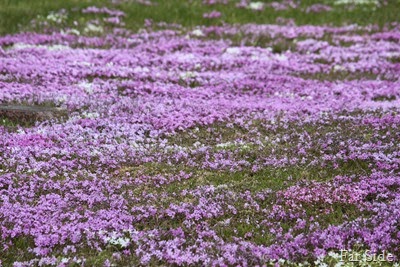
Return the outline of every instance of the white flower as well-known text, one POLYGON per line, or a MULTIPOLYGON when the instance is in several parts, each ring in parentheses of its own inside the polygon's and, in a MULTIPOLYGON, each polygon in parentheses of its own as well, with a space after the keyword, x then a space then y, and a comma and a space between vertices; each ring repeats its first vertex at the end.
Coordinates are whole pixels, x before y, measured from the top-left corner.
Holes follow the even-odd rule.
POLYGON ((34 48, 39 46, 33 45, 22 43, 16 43, 9 48, 9 49, 13 50, 17 50, 29 48, 34 48))
POLYGON ((66 102, 67 98, 67 96, 65 95, 61 95, 63 96, 58 96, 56 99, 56 100, 58 103, 62 103, 66 102))
POLYGON ((233 55, 237 55, 241 53, 241 49, 238 47, 230 47, 226 49, 225 53, 233 55))
POLYGON ((61 261, 61 263, 68 263, 70 259, 71 258, 62 258, 61 261))
POLYGON ((346 5, 350 4, 361 5, 379 5, 379 0, 337 0, 333 3, 336 5, 346 5))
MULTIPOLYGON (((215 188, 220 189, 227 189, 228 187, 228 185, 226 184, 223 184, 219 185, 215 188)), ((230 221, 230 220, 229 218, 228 221, 228 225, 230 221)))
POLYGON ((204 32, 200 29, 196 29, 194 30, 190 33, 194 36, 200 37, 205 36, 204 32))
POLYGON ((135 73, 146 73, 150 72, 149 68, 145 67, 138 66, 134 68, 133 71, 135 73))
POLYGON ((47 46, 47 50, 52 51, 56 51, 68 50, 72 49, 68 46, 62 45, 50 45, 52 46, 47 46))
POLYGON ((333 68, 333 71, 336 72, 340 71, 344 71, 347 69, 344 67, 339 65, 335 65, 333 68))
POLYGON ((340 258, 340 255, 339 254, 334 252, 335 251, 330 251, 328 254, 329 256, 333 258, 338 259, 340 258))
POLYGON ((69 29, 68 32, 70 34, 80 35, 80 32, 76 29, 69 29))
POLYGON ((61 12, 55 13, 57 12, 51 12, 46 18, 46 20, 51 21, 58 23, 60 23, 67 19, 67 15, 64 13, 60 11, 61 12))
POLYGON ((197 147, 201 146, 201 142, 198 141, 193 144, 194 147, 197 147))
POLYGON ((87 94, 92 94, 93 92, 93 87, 92 83, 84 82, 82 82, 77 85, 84 90, 87 94))
POLYGON ((282 54, 279 54, 274 57, 279 61, 286 61, 288 59, 286 55, 282 54))
MULTIPOLYGON (((112 232, 110 237, 105 237, 104 240, 105 242, 110 244, 113 245, 119 246, 122 248, 123 248, 127 247, 130 243, 130 239, 127 237, 120 237, 118 233, 114 232, 112 232)), ((103 233, 100 233, 105 231, 102 231, 98 232, 101 234, 103 233)))
POLYGON ((196 73, 189 71, 188 72, 180 73, 179 75, 181 79, 185 80, 189 78, 189 79, 192 78, 196 77, 196 73))
POLYGON ((221 143, 216 145, 216 147, 221 148, 231 147, 235 145, 231 142, 227 142, 225 143, 221 143))
POLYGON ((117 245, 123 248, 127 247, 130 243, 130 239, 128 238, 123 238, 122 237, 115 239, 111 239, 109 242, 110 244, 117 245))
POLYGON ((262 10, 264 7, 264 3, 262 2, 251 2, 247 7, 248 9, 255 10, 262 10))
POLYGON ((88 23, 85 28, 84 31, 84 32, 88 33, 86 32, 99 32, 99 33, 103 32, 103 28, 101 26, 97 26, 91 23, 88 23))

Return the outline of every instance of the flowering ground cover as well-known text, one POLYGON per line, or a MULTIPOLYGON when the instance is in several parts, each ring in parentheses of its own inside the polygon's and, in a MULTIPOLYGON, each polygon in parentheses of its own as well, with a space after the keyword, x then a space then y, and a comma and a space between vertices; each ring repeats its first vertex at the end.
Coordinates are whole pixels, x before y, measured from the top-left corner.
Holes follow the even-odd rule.
POLYGON ((63 5, 45 0, 35 7, 43 13, 21 19, 18 14, 29 14, 24 1, 0 4, 8 9, 7 21, 19 21, 18 31, 2 21, 0 41, 0 103, 64 108, 69 116, 51 120, 23 122, 6 117, 0 118, 0 266, 110 266, 165 265, 188 266, 355 266, 340 250, 359 255, 360 261, 355 263, 394 267, 400 256, 400 25, 396 21, 400 3, 395 1, 333 1, 322 4, 315 1, 252 2, 248 1, 66 1, 63 5), (372 257, 383 253, 393 257, 367 262, 372 257), (176 11, 169 17, 161 12, 162 8, 176 11))

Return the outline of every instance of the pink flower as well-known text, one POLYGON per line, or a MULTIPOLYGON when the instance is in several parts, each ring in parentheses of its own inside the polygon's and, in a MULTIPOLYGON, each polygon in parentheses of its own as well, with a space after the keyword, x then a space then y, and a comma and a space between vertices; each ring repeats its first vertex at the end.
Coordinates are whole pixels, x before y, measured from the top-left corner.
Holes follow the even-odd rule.
POLYGON ((211 11, 210 13, 205 13, 203 14, 203 18, 214 19, 212 18, 217 18, 221 17, 221 13, 217 11, 213 10, 215 11, 211 11))

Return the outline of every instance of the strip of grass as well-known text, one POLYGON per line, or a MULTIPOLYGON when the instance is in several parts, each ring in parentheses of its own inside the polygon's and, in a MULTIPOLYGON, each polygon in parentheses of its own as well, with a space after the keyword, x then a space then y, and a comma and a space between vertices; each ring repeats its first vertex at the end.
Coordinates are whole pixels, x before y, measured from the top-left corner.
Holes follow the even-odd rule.
MULTIPOLYGON (((100 0, 93 0, 79 1, 75 0, 57 1, 39 0, 35 1, 25 0, 0 0, 0 35, 15 33, 29 25, 30 21, 40 15, 47 16, 49 12, 64 9, 68 11, 75 10, 94 5, 111 7, 123 10, 127 15, 124 20, 127 28, 135 31, 142 27, 145 19, 151 19, 157 22, 177 23, 189 27, 193 27, 197 25, 220 25, 224 23, 250 23, 267 24, 276 23, 277 17, 292 18, 298 25, 310 24, 314 25, 329 24, 335 25, 356 24, 362 25, 375 24, 382 25, 400 20, 400 6, 398 1, 388 1, 388 4, 375 9, 370 6, 357 6, 353 9, 349 9, 345 6, 335 6, 331 12, 311 13, 305 13, 306 7, 321 1, 313 0, 302 1, 301 6, 295 9, 291 8, 287 10, 277 11, 269 7, 260 12, 236 7, 234 1, 227 5, 215 5, 209 6, 202 4, 202 0, 190 1, 175 0, 163 1, 153 1, 154 5, 148 6, 129 1, 113 6, 110 1, 100 0), (221 17, 216 19, 209 19, 203 18, 203 14, 212 10, 216 10, 222 13, 221 17)), ((80 20, 83 14, 79 12, 71 12, 67 24, 80 20)))

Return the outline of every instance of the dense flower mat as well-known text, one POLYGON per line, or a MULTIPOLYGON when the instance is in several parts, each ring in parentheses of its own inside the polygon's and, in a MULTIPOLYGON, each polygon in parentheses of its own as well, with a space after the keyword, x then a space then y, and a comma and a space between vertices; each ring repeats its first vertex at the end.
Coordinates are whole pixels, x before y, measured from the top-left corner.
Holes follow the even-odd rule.
POLYGON ((336 259, 341 249, 377 253, 387 251, 400 258, 400 139, 400 29, 397 25, 383 30, 373 26, 338 26, 250 25, 201 27, 186 31, 182 28, 132 34, 121 29, 99 36, 81 36, 71 33, 29 33, 0 37, 0 102, 63 107, 69 111, 69 118, 16 126, 4 119, 0 131, 0 256, 2 263, 18 266, 43 265, 107 265, 168 264, 231 265, 250 266, 277 263, 283 265, 336 259))

